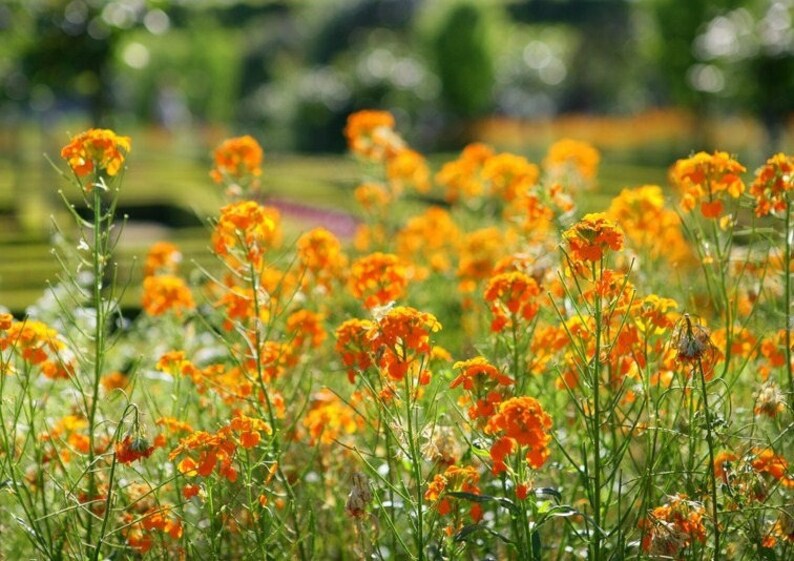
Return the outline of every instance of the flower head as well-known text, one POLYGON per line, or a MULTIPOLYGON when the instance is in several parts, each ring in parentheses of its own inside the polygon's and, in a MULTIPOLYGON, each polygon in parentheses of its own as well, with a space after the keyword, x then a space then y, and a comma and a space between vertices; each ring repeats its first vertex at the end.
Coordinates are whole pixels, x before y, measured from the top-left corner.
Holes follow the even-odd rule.
POLYGON ((602 213, 592 213, 586 215, 577 223, 570 228, 563 234, 564 240, 568 243, 572 258, 576 261, 583 261, 596 262, 601 260, 607 250, 618 251, 622 249, 624 240, 623 235, 618 227, 602 213))
MULTIPOLYGON (((110 177, 118 174, 131 148, 131 141, 129 137, 116 135, 112 130, 104 129, 90 129, 72 138, 70 142, 62 149, 61 154, 76 175, 81 178, 93 173, 103 173, 110 177)), ((93 188, 93 183, 88 183, 84 188, 89 193, 93 188)))
POLYGON ((671 179, 683 193, 681 205, 686 212, 691 212, 699 201, 701 213, 705 218, 714 219, 720 217, 723 211, 723 200, 725 192, 733 198, 737 198, 744 192, 745 186, 740 176, 747 169, 737 161, 731 158, 728 153, 718 151, 711 154, 704 152, 699 152, 690 158, 678 160, 674 165, 671 172, 671 179))
POLYGON ((212 242, 215 253, 230 260, 231 264, 237 267, 244 267, 249 264, 257 268, 261 267, 265 253, 280 242, 281 236, 279 227, 280 215, 276 209, 271 207, 264 207, 253 201, 243 201, 223 206, 220 216, 212 234, 212 242))
POLYGON ((172 311, 179 318, 184 313, 195 309, 195 302, 188 286, 182 278, 171 275, 146 276, 143 283, 143 290, 142 307, 145 313, 150 316, 160 316, 172 311))
POLYGON ((669 498, 668 502, 661 506, 655 508, 638 524, 643 531, 643 536, 641 544, 643 551, 651 555, 665 556, 675 559, 682 559, 686 549, 695 542, 703 543, 706 538, 706 530, 702 520, 705 510, 702 504, 687 500, 686 496, 676 495, 669 498))
POLYGON ((380 306, 384 306, 403 296, 408 282, 407 267, 396 255, 377 252, 358 259, 352 263, 348 284, 350 291, 354 297, 361 299, 366 308, 370 309, 380 306))
POLYGON ((788 203, 789 194, 794 188, 794 156, 788 156, 782 153, 778 153, 770 158, 756 173, 755 178, 749 189, 750 193, 756 200, 755 212, 757 216, 765 216, 771 213, 779 213, 784 212, 788 203))
POLYGON ((552 419, 543 409, 537 400, 528 396, 521 396, 509 399, 501 403, 496 414, 490 418, 485 427, 486 434, 501 435, 495 442, 491 449, 491 456, 494 463, 493 468, 493 473, 499 473, 506 470, 505 457, 519 447, 526 447, 526 460, 532 468, 539 469, 549 457, 548 444, 552 441, 549 432, 552 426, 552 419))
POLYGON ((248 178, 261 176, 261 165, 263 158, 263 151, 260 145, 252 136, 245 136, 228 139, 223 142, 213 152, 215 166, 209 174, 216 183, 221 183, 225 180, 236 182, 248 178))

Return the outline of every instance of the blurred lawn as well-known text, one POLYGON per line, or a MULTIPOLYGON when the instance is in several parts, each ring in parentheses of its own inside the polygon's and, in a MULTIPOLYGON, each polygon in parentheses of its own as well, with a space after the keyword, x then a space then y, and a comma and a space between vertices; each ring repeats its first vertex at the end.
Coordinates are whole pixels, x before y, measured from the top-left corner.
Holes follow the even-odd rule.
MULTIPOLYGON (((207 222, 223 203, 221 189, 208 178, 210 150, 193 144, 175 144, 157 136, 141 139, 135 138, 120 197, 119 212, 130 217, 116 252, 121 282, 130 279, 132 289, 125 295, 124 306, 135 307, 139 299, 140 263, 151 243, 166 238, 180 245, 185 258, 184 272, 191 270, 193 262, 212 267, 213 259, 208 251, 209 232, 207 222)), ((71 228, 72 223, 57 193, 60 187, 72 203, 81 205, 81 195, 41 156, 44 151, 61 167, 56 144, 44 149, 25 136, 15 156, 0 152, 0 244, 4 258, 0 263, 0 304, 18 313, 40 297, 48 282, 56 282, 61 269, 52 251, 53 216, 60 228, 71 228)), ((265 196, 296 202, 310 207, 356 213, 352 190, 367 171, 351 158, 342 156, 302 156, 267 154, 262 179, 265 196)), ((578 201, 581 213, 605 209, 611 198, 623 188, 651 183, 666 184, 666 169, 611 162, 606 156, 599 175, 599 189, 582 194, 578 201)), ((293 239, 307 225, 299 218, 286 216, 284 220, 287 240, 293 239)), ((456 155, 433 155, 431 161, 434 170, 456 155)), ((428 202, 412 200, 400 212, 415 212, 428 202)), ((66 230, 67 239, 74 240, 77 232, 66 230)))

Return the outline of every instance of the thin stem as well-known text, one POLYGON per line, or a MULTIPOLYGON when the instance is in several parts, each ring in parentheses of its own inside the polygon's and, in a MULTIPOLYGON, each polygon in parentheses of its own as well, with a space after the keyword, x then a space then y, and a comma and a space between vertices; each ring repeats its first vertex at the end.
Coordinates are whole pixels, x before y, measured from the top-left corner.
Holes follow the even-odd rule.
MULTIPOLYGON (((94 335, 93 364, 94 366, 91 399, 88 422, 89 441, 88 460, 87 466, 89 479, 88 486, 88 497, 89 503, 93 501, 96 490, 96 480, 94 464, 96 458, 95 449, 95 435, 97 407, 99 399, 99 386, 104 364, 105 309, 102 297, 104 269, 106 257, 104 253, 103 234, 102 230, 103 222, 101 206, 101 190, 95 186, 93 190, 93 245, 92 252, 93 284, 92 303, 96 313, 94 335)), ((86 526, 86 543, 88 547, 93 547, 93 520, 94 516, 89 507, 88 518, 86 526)), ((101 544, 98 544, 90 557, 97 560, 101 544)))
POLYGON ((788 381, 789 401, 791 407, 794 408, 794 377, 792 372, 791 351, 791 320, 790 316, 791 312, 791 274, 790 270, 791 258, 791 240, 792 236, 791 223, 791 204, 788 198, 786 204, 785 227, 785 254, 783 271, 785 288, 785 302, 784 306, 785 330, 785 345, 786 369, 788 381))
POLYGON ((707 470, 709 475, 712 504, 712 513, 714 528, 714 560, 718 560, 720 553, 720 534, 718 516, 717 489, 715 472, 714 471, 714 444, 712 430, 712 416, 709 407, 705 374, 701 360, 698 358, 698 367, 701 383, 701 388, 703 395, 703 404, 706 421, 706 434, 709 457, 709 466, 707 470))
MULTIPOLYGON (((602 526, 601 513, 601 455, 600 418, 601 414, 600 391, 600 385, 601 319, 601 308, 602 304, 600 295, 596 290, 595 303, 595 353, 593 358, 592 375, 591 381, 593 389, 593 415, 591 425, 591 429, 594 448, 593 479, 592 499, 593 503, 595 530, 593 545, 593 561, 599 561, 601 557, 601 539, 600 530, 602 526)), ((598 282, 596 262, 592 263, 593 283, 598 282)), ((603 260, 600 265, 599 275, 603 272, 603 260)))
POLYGON ((417 515, 416 540, 418 560, 423 561, 424 557, 423 512, 423 495, 420 458, 416 446, 416 441, 414 431, 414 424, 412 418, 412 389, 410 379, 410 374, 406 374, 404 381, 406 394, 405 398, 406 404, 408 446, 411 457, 411 462, 416 488, 416 501, 417 515))

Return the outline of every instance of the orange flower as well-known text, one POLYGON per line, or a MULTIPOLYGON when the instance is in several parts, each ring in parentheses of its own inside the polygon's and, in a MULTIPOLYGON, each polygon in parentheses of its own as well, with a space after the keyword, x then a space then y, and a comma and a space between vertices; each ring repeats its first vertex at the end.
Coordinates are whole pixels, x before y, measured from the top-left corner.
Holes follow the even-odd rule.
POLYGON ((483 195, 485 179, 482 175, 484 163, 493 155, 493 149, 481 143, 474 143, 465 147, 457 160, 445 164, 436 176, 436 183, 446 188, 445 199, 452 204, 460 200, 466 200, 483 195))
POLYGON ((395 154, 404 148, 404 142, 394 130, 395 124, 394 117, 386 111, 364 110, 349 115, 344 132, 350 150, 355 154, 367 159, 379 162, 395 154))
POLYGON ((148 458, 154 452, 154 446, 150 445, 148 440, 139 435, 133 437, 126 435, 122 441, 115 444, 115 457, 118 462, 124 464, 128 464, 133 462, 142 458, 148 458))
MULTIPOLYGON (((445 470, 444 474, 436 474, 429 484, 424 496, 425 500, 432 502, 440 515, 445 516, 452 512, 453 506, 458 501, 444 496, 447 491, 462 492, 477 495, 481 494, 478 485, 481 476, 473 466, 464 466, 460 467, 452 465, 445 470)), ((481 506, 473 502, 470 512, 471 517, 476 523, 480 520, 482 515, 481 506)))
POLYGON ((652 556, 665 556, 677 559, 683 558, 686 549, 694 542, 705 543, 706 535, 706 530, 702 520, 705 511, 702 504, 687 500, 686 496, 676 495, 669 498, 668 502, 661 506, 655 508, 649 513, 648 517, 640 521, 639 526, 643 532, 641 544, 643 551, 652 556))
POLYGON ((449 384, 451 389, 461 386, 470 393, 475 403, 468 410, 469 419, 478 419, 489 418, 495 414, 497 405, 503 400, 506 388, 514 383, 513 379, 498 370, 495 366, 491 365, 484 357, 476 357, 465 361, 457 362, 453 365, 453 370, 460 370, 460 374, 449 384))
POLYGON ((388 206, 392 201, 392 195, 386 187, 377 183, 363 183, 356 188, 354 192, 354 197, 363 210, 369 213, 377 214, 388 211, 388 206))
POLYGON ((788 463, 785 458, 776 454, 771 448, 754 448, 752 452, 755 458, 751 463, 754 470, 761 474, 767 474, 779 482, 785 487, 794 488, 794 476, 788 473, 788 463))
POLYGON ((417 270, 417 277, 422 278, 427 277, 428 269, 433 272, 447 272, 452 266, 451 256, 455 254, 459 244, 460 231, 447 211, 438 207, 432 207, 420 215, 411 217, 397 235, 396 242, 398 255, 406 262, 412 263, 417 270))
MULTIPOLYGON (((70 142, 62 149, 61 154, 76 175, 81 178, 93 173, 104 173, 111 177, 118 174, 131 148, 131 141, 129 137, 116 135, 113 131, 106 129, 90 129, 72 138, 70 142)), ((90 182, 84 186, 85 192, 90 192, 95 185, 90 182)))
POLYGON ((179 263, 181 262, 182 255, 177 246, 172 243, 164 241, 160 241, 152 245, 147 255, 144 267, 144 275, 149 276, 160 273, 175 274, 179 263))
POLYGON ((722 193, 726 193, 733 198, 737 198, 744 192, 745 186, 740 176, 747 169, 737 161, 733 159, 725 152, 717 152, 710 154, 703 152, 699 152, 690 158, 678 160, 674 165, 671 171, 671 178, 673 182, 683 193, 681 205, 686 212, 691 212, 699 202, 701 213, 706 218, 714 219, 719 217, 723 210, 722 193))
POLYGON ((399 151, 387 160, 386 169, 386 173, 393 193, 398 194, 407 189, 412 189, 420 193, 427 193, 430 189, 430 172, 424 157, 416 151, 406 148, 399 151))
MULTIPOLYGON (((372 355, 378 357, 378 364, 393 380, 402 380, 412 367, 417 368, 426 366, 431 351, 430 334, 441 330, 441 325, 433 315, 408 307, 397 307, 388 311, 379 321, 376 327, 372 329, 370 342, 372 355)), ((426 383, 429 372, 416 372, 421 383, 426 383)))
POLYGON ((756 200, 755 212, 758 217, 765 216, 771 213, 780 213, 785 212, 789 198, 789 192, 794 190, 794 156, 788 156, 782 153, 778 153, 767 160, 766 164, 757 171, 754 182, 750 185, 750 193, 756 200))
POLYGON ((349 435, 355 433, 363 424, 363 420, 359 418, 354 410, 329 389, 325 388, 313 395, 312 404, 303 421, 303 425, 309 432, 309 443, 313 446, 319 443, 324 444, 332 444, 345 434, 349 435))
POLYGON ((467 234, 462 241, 457 275, 461 279, 460 290, 467 292, 473 292, 478 282, 490 277, 497 261, 506 253, 505 247, 506 241, 502 233, 496 227, 487 227, 467 234))
POLYGON ((263 258, 267 251, 280 243, 281 234, 279 229, 280 213, 274 208, 261 206, 253 201, 242 201, 224 206, 212 234, 212 245, 216 254, 223 257, 227 257, 229 264, 238 269, 246 269, 250 264, 259 269, 263 265, 263 258))
POLYGON ((606 250, 620 251, 623 247, 623 235, 619 228, 602 213, 592 213, 586 215, 577 223, 566 231, 563 236, 569 247, 574 261, 585 261, 596 262, 601 260, 606 250))
POLYGON ((548 458, 549 452, 547 447, 551 440, 551 436, 548 432, 552 425, 552 419, 542 408, 540 404, 536 399, 526 396, 522 396, 509 399, 501 403, 497 413, 490 418, 485 428, 485 434, 502 434, 503 436, 496 441, 491 451, 491 455, 494 462, 493 470, 495 474, 505 470, 504 458, 507 454, 512 453, 514 445, 527 448, 526 459, 531 467, 539 470, 548 458))
POLYGON ((123 389, 127 386, 129 381, 128 376, 123 373, 118 371, 115 371, 101 377, 100 382, 105 391, 109 392, 116 389, 123 389))
POLYGON ((22 360, 32 366, 37 366, 46 377, 52 379, 67 379, 74 373, 76 366, 76 361, 72 353, 66 346, 61 337, 56 331, 38 320, 27 319, 21 322, 12 321, 10 326, 4 331, 0 331, 0 350, 12 349, 22 360))
POLYGON ((576 175, 586 182, 590 182, 596 177, 600 160, 600 154, 593 146, 585 142, 564 138, 551 145, 543 162, 546 172, 556 180, 570 178, 571 173, 576 175))
POLYGON ((691 252, 681 230, 680 217, 675 211, 666 208, 662 189, 656 185, 646 185, 632 189, 625 189, 611 201, 607 214, 624 232, 628 241, 637 251, 647 251, 652 258, 664 258, 673 263, 678 263, 690 257, 691 252))
POLYGON ((405 265, 396 255, 377 252, 358 259, 352 263, 348 285, 353 296, 363 300, 363 305, 369 309, 385 305, 403 296, 408 283, 407 270, 405 265))
POLYGON ((527 194, 531 187, 537 183, 539 172, 537 166, 529 162, 523 157, 508 153, 503 153, 488 158, 484 163, 482 173, 483 178, 489 182, 490 190, 490 195, 509 203, 527 194))
POLYGON ((291 344, 294 349, 301 349, 307 341, 313 349, 321 346, 327 336, 323 326, 324 315, 306 310, 298 310, 290 315, 287 319, 286 324, 286 329, 287 335, 291 337, 291 344))
POLYGON ((309 278, 305 278, 304 287, 315 286, 320 286, 326 291, 330 291, 333 280, 341 278, 347 264, 347 259, 343 253, 340 241, 330 232, 323 228, 316 228, 301 235, 296 242, 297 259, 309 278))
POLYGON ((215 166, 209 174, 216 183, 221 183, 225 180, 235 182, 247 178, 261 176, 261 166, 263 159, 263 151, 260 145, 253 137, 247 135, 240 137, 228 139, 221 143, 214 151, 214 160, 215 166))
POLYGON ((369 353, 370 339, 370 333, 375 328, 375 324, 369 320, 349 319, 338 327, 335 334, 337 339, 335 349, 339 353, 343 363, 347 370, 349 382, 354 383, 356 372, 363 372, 374 363, 369 353))
POLYGON ((499 274, 491 278, 485 292, 485 300, 489 305, 493 318, 491 325, 492 332, 500 332, 506 328, 515 326, 519 319, 529 322, 535 317, 539 309, 539 305, 536 299, 540 294, 540 288, 535 280, 525 273, 514 271, 499 274))
POLYGON ((185 313, 195 309, 195 304, 190 290, 182 278, 170 275, 148 276, 143 281, 143 289, 142 308, 147 315, 158 316, 171 312, 179 318, 185 313))
POLYGON ((738 456, 732 452, 726 451, 720 451, 714 458, 713 467, 715 476, 727 484, 730 474, 734 472, 734 468, 733 467, 734 463, 738 461, 738 456))

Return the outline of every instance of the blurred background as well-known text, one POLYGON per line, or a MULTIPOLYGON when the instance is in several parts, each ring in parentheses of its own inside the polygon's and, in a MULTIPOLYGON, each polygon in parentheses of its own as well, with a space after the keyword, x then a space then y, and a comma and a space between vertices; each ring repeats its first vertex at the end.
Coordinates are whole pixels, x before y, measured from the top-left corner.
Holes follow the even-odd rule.
MULTIPOLYGON (((214 212, 221 197, 207 176, 212 148, 225 137, 251 133, 266 149, 265 188, 276 201, 282 198, 321 209, 344 210, 359 170, 344 154, 343 126, 349 113, 364 108, 388 109, 396 115, 400 134, 437 163, 474 139, 539 160, 548 144, 564 136, 589 141, 603 152, 602 183, 608 192, 637 183, 664 182, 668 165, 695 150, 720 148, 735 153, 751 170, 775 150, 792 151, 794 135, 794 0, 236 0, 0 0, 0 242, 26 258, 37 239, 47 248, 52 230, 48 217, 59 207, 55 188, 64 184, 42 154, 54 159, 71 134, 90 126, 108 127, 134 138, 122 205, 134 224, 141 221, 140 239, 182 235, 189 244, 203 217, 214 212)), ((14 273, 0 269, 0 299, 6 286, 14 285, 14 273)))

